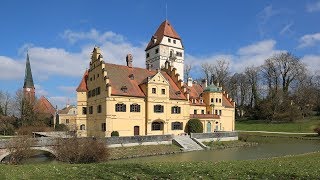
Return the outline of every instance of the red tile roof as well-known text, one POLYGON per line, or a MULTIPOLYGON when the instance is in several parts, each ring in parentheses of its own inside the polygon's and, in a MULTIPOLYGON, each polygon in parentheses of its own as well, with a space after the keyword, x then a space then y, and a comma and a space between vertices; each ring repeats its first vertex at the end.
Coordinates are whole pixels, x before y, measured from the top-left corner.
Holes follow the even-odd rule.
POLYGON ((157 45, 161 42, 164 36, 165 36, 181 40, 180 36, 177 33, 174 29, 173 27, 168 20, 163 21, 161 24, 158 28, 156 32, 151 39, 147 46, 146 50, 148 50, 157 45), (155 43, 153 40, 155 38, 157 39, 155 43))
POLYGON ((55 114, 56 109, 55 111, 55 109, 49 101, 43 96, 41 96, 37 101, 34 107, 36 112, 43 114, 49 114, 54 116, 55 114))
MULTIPOLYGON (((141 89, 140 85, 146 82, 148 77, 152 77, 158 73, 154 70, 149 71, 149 70, 143 68, 133 67, 132 68, 127 66, 105 63, 105 71, 107 71, 109 80, 112 90, 111 94, 114 95, 130 96, 141 97, 145 97, 146 95, 141 89), (125 87, 127 89, 125 92, 121 89, 125 87)), ((178 87, 167 73, 162 71, 161 73, 164 77, 169 83, 169 95, 170 99, 186 99, 185 95, 181 92, 182 93, 176 93, 181 90, 178 87)))
POLYGON ((222 106, 224 106, 228 108, 234 108, 233 102, 232 102, 227 98, 225 94, 223 94, 222 97, 222 106))
POLYGON ((199 84, 194 84, 196 83, 192 84, 192 87, 190 87, 185 84, 186 88, 187 86, 189 91, 190 97, 192 99, 194 99, 200 97, 200 95, 203 91, 203 89, 201 85, 199 84))
POLYGON ((75 90, 78 92, 87 92, 88 88, 87 90, 87 84, 88 74, 88 70, 86 70, 80 83, 77 89, 75 90))

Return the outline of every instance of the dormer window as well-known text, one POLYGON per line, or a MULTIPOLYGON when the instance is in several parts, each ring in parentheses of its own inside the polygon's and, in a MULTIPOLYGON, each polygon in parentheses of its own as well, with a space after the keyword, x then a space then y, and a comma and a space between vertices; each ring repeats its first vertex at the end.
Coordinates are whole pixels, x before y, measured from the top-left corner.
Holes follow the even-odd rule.
POLYGON ((134 80, 134 75, 132 74, 130 74, 129 77, 131 80, 134 80))
POLYGON ((176 91, 176 95, 180 95, 181 93, 181 91, 176 91))
POLYGON ((121 92, 122 91, 125 93, 127 93, 127 87, 126 86, 122 86, 121 88, 121 92))

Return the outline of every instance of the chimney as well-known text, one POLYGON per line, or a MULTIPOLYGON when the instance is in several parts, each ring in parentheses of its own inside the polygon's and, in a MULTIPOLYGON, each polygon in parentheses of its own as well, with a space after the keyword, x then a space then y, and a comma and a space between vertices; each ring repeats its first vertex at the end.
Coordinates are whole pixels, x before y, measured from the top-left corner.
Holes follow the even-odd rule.
POLYGON ((207 79, 203 79, 201 82, 201 86, 204 88, 208 87, 207 86, 207 79))
POLYGON ((190 76, 187 80, 187 85, 190 87, 192 87, 193 81, 191 77, 190 76))
POLYGON ((132 68, 132 66, 133 56, 131 54, 127 54, 126 58, 127 66, 131 68, 132 68))
POLYGON ((150 71, 151 71, 151 66, 148 62, 147 66, 147 70, 150 71))

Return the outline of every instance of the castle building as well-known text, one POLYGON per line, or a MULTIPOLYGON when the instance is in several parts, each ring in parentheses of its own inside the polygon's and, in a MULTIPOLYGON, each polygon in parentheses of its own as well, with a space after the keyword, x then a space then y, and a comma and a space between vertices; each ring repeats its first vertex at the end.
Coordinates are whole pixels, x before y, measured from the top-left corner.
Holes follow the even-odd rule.
POLYGON ((170 23, 166 20, 161 24, 156 32, 152 37, 146 49, 146 68, 140 68, 132 66, 134 62, 131 53, 126 56, 126 65, 119 65, 106 62, 99 47, 94 47, 88 69, 85 72, 77 89, 77 116, 76 123, 78 136, 87 136, 104 137, 111 136, 112 131, 118 131, 120 136, 149 135, 176 134, 176 135, 185 133, 185 127, 188 121, 193 118, 199 118, 203 124, 204 132, 225 131, 234 131, 234 120, 235 104, 225 91, 219 86, 212 84, 208 86, 206 81, 199 83, 194 83, 190 77, 187 82, 183 82, 184 54, 184 50, 180 36, 176 32, 170 23))
POLYGON ((58 110, 58 124, 64 124, 68 127, 70 131, 74 131, 76 130, 76 126, 77 108, 73 105, 71 105, 67 104, 66 107, 65 107, 60 110, 58 110))

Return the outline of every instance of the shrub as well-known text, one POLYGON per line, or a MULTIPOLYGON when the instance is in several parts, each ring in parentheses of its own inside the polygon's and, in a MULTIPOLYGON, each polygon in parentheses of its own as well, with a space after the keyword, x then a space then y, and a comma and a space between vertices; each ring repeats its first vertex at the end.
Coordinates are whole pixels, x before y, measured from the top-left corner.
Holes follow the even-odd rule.
POLYGON ((18 136, 20 137, 11 138, 6 145, 6 149, 7 148, 9 153, 10 153, 8 161, 11 164, 17 164, 21 163, 22 160, 29 158, 32 154, 33 150, 32 151, 31 147, 35 141, 31 138, 27 136, 18 136))
POLYGON ((247 142, 247 141, 249 137, 249 136, 245 134, 241 134, 240 136, 239 134, 239 139, 238 140, 240 141, 247 142))
POLYGON ((70 163, 87 163, 100 162, 106 160, 109 155, 108 150, 106 146, 106 144, 103 140, 94 138, 78 138, 74 137, 72 138, 68 138, 64 139, 59 137, 56 141, 56 146, 54 146, 53 151, 55 152, 56 158, 57 160, 70 163))
POLYGON ((320 126, 315 128, 314 127, 314 132, 316 132, 320 137, 320 126))
POLYGON ((186 127, 186 132, 190 134, 191 133, 203 133, 203 126, 200 120, 198 119, 191 119, 187 122, 186 127))
POLYGON ((67 125, 63 124, 56 124, 55 127, 55 131, 69 131, 69 129, 67 125))
POLYGON ((19 136, 20 135, 32 135, 33 132, 45 132, 52 131, 52 128, 51 127, 41 126, 23 126, 19 128, 17 132, 19 136))
POLYGON ((114 137, 112 136, 117 136, 118 137, 119 136, 119 132, 117 131, 112 131, 111 136, 114 137))

